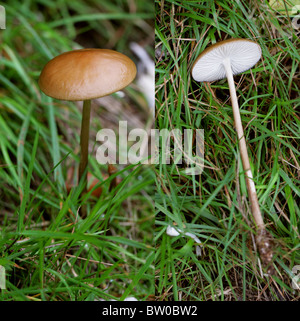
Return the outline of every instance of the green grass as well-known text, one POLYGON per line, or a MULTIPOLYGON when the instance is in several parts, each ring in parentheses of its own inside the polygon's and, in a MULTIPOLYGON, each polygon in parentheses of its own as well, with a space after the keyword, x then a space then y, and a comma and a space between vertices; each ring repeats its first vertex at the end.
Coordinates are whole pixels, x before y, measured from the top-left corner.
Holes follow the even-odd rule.
POLYGON ((134 83, 123 91, 126 97, 122 99, 115 95, 93 102, 91 128, 89 170, 99 181, 97 187, 102 187, 102 195, 96 198, 89 194, 80 199, 81 186, 74 185, 69 192, 65 191, 68 172, 79 165, 79 139, 82 104, 54 100, 41 93, 37 83, 38 77, 45 63, 60 53, 77 48, 86 47, 107 48, 121 51, 136 60, 129 48, 129 43, 134 41, 143 45, 149 53, 153 53, 153 4, 148 2, 118 0, 112 1, 23 1, 10 1, 5 5, 6 11, 6 29, 0 31, 0 195, 0 265, 6 268, 6 288, 0 291, 0 301, 35 300, 55 301, 115 299, 122 300, 128 296, 133 296, 142 301, 154 294, 153 213, 154 175, 150 167, 140 165, 116 166, 120 184, 110 191, 110 184, 114 176, 108 177, 107 166, 98 164, 95 157, 99 145, 95 138, 98 130, 102 128, 117 129, 119 120, 129 119, 128 128, 135 128, 136 123, 145 124, 147 103, 138 86, 134 83), (83 220, 78 215, 78 210, 82 203, 87 204, 88 217, 83 220), (121 111, 113 110, 116 105, 121 111))
POLYGON ((299 107, 299 34, 291 25, 291 18, 271 8, 266 1, 180 1, 166 0, 156 2, 156 128, 180 129, 197 128, 204 129, 205 153, 203 174, 196 176, 178 175, 184 165, 157 165, 157 174, 155 256, 157 300, 295 300, 299 299, 299 291, 292 289, 292 268, 300 264, 299 247, 299 219, 300 215, 299 200, 299 116, 296 112, 299 107), (274 276, 266 276, 261 267, 254 240, 255 230, 251 216, 234 127, 228 84, 226 80, 209 83, 196 83, 191 77, 191 67, 197 56, 210 44, 229 38, 245 38, 257 41, 262 49, 262 59, 250 70, 235 77, 235 81, 251 164, 260 204, 267 227, 275 241, 273 266, 275 270, 274 276), (186 232, 194 233, 203 243, 202 257, 196 257, 194 241, 185 237, 171 237, 165 234, 167 225, 174 225, 186 232))

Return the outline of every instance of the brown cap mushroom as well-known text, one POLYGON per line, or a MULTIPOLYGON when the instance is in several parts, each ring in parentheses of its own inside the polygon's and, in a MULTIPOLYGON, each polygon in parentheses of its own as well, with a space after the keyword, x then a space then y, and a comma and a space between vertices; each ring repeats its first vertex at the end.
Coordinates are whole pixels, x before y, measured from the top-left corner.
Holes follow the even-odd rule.
POLYGON ((125 55, 115 51, 106 49, 82 49, 64 53, 54 58, 47 63, 43 69, 39 78, 39 85, 41 90, 47 95, 53 98, 64 100, 73 101, 84 100, 80 141, 81 149, 79 171, 79 182, 85 173, 83 194, 86 192, 87 180, 86 171, 88 160, 88 147, 91 99, 99 98, 113 93, 122 89, 131 83, 134 79, 136 75, 136 67, 133 61, 125 55))
POLYGON ((132 60, 123 54, 112 50, 104 49, 82 49, 64 53, 54 58, 47 63, 42 72, 39 79, 39 85, 41 90, 50 97, 62 100, 77 101, 93 99, 109 95, 124 88, 132 82, 136 75, 136 67, 132 60))

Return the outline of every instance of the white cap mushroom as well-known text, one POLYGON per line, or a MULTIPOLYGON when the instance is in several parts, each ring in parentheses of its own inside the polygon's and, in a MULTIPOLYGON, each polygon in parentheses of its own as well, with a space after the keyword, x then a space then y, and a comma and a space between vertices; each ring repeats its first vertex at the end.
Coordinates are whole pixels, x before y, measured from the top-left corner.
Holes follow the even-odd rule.
POLYGON ((244 39, 231 39, 216 43, 205 50, 198 56, 192 68, 192 77, 199 82, 210 82, 221 79, 226 78, 226 67, 230 66, 233 75, 241 73, 251 68, 258 62, 261 57, 261 49, 259 45, 252 41, 244 39))
POLYGON ((236 92, 233 77, 233 75, 244 72, 252 67, 261 57, 261 49, 259 45, 252 41, 244 39, 231 39, 216 43, 205 50, 198 56, 192 68, 192 77, 197 81, 202 82, 206 81, 208 82, 218 80, 227 77, 229 85, 230 92, 235 124, 239 142, 239 147, 243 165, 252 212, 254 219, 258 229, 264 229, 264 222, 260 210, 255 186, 253 180, 253 176, 250 168, 250 164, 246 146, 246 143, 243 131, 236 92))

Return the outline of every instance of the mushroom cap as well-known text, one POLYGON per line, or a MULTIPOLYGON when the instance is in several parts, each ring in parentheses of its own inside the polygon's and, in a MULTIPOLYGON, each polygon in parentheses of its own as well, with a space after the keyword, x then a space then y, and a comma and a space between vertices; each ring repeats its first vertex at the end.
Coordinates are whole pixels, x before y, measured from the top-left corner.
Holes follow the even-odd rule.
POLYGON ((115 51, 106 49, 81 49, 64 53, 54 58, 47 63, 43 69, 39 78, 39 85, 41 90, 47 95, 56 99, 72 101, 94 99, 108 95, 120 90, 130 84, 136 76, 136 67, 133 61, 125 55, 115 51))
POLYGON ((220 41, 204 50, 197 58, 192 67, 192 76, 196 81, 203 82, 209 82, 221 79, 226 78, 226 74, 223 62, 226 58, 229 58, 233 75, 241 73, 249 69, 257 63, 261 56, 261 48, 257 43, 246 39, 230 39, 228 40, 220 41))

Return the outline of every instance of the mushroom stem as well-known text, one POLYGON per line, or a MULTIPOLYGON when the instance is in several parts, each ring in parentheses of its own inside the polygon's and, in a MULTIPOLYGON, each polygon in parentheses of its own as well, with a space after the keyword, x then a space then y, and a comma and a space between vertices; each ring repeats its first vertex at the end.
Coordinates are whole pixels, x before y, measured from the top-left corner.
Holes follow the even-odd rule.
POLYGON ((231 59, 227 58, 223 62, 225 69, 230 91, 231 100, 232 104, 235 126, 238 136, 240 153, 244 170, 247 188, 253 216, 258 229, 264 229, 264 224, 258 201, 257 194, 251 170, 246 144, 245 138, 243 130, 239 108, 233 76, 230 60, 231 59))
POLYGON ((83 194, 86 193, 87 189, 87 172, 86 170, 88 162, 88 150, 89 134, 90 120, 91 100, 85 100, 83 104, 82 122, 81 125, 80 148, 81 146, 80 159, 79 170, 78 179, 78 183, 80 182, 84 174, 85 174, 84 183, 83 194))

